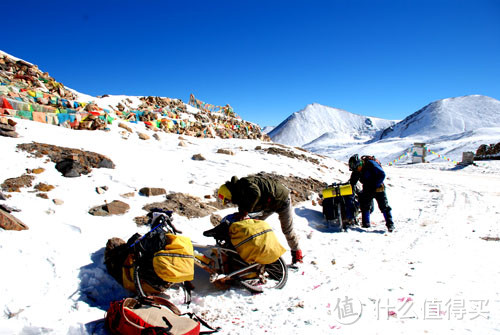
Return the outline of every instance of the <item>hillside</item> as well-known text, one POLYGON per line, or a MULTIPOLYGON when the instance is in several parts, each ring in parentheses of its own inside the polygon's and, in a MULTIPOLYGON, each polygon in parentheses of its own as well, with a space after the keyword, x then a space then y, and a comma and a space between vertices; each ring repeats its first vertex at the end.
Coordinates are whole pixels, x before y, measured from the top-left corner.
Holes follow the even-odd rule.
MULTIPOLYGON (((108 239, 114 236, 126 240, 136 232, 145 233, 150 228, 136 225, 136 218, 145 216, 148 204, 166 202, 166 195, 147 196, 139 192, 144 187, 163 187, 170 197, 180 193, 194 198, 175 207, 174 222, 184 235, 199 243, 213 243, 212 239, 203 236, 201 232, 212 227, 210 214, 188 217, 184 210, 190 206, 208 209, 214 214, 224 216, 233 212, 234 208, 217 209, 212 206, 214 190, 233 175, 241 176, 262 171, 273 172, 292 181, 292 176, 325 182, 344 181, 350 177, 346 164, 288 147, 257 140, 196 138, 151 130, 140 123, 130 123, 131 136, 123 136, 122 129, 113 123, 108 131, 75 130, 22 119, 15 119, 18 138, 0 137, 2 156, 0 183, 12 178, 29 176, 31 183, 16 192, 2 189, 3 199, 0 204, 15 209, 12 213, 30 229, 21 231, 0 231, 0 257, 2 261, 2 275, 0 279, 0 308, 5 312, 0 319, 0 334, 107 335, 102 319, 110 302, 131 295, 109 275, 103 262, 103 251, 108 239), (63 177, 46 151, 35 154, 20 149, 22 144, 35 142, 90 151, 109 157, 115 168, 94 168, 87 174, 71 178, 63 177), (91 216, 91 208, 119 200, 130 206, 122 215, 91 216), (144 140, 134 135, 138 132, 159 134, 157 139, 144 140), (275 154, 293 152, 296 156, 275 154), (201 154, 206 160, 193 159, 201 154)), ((460 169, 446 163, 437 163, 384 167, 388 175, 387 192, 397 228, 393 234, 386 234, 382 214, 376 209, 372 216, 373 226, 369 229, 354 228, 345 233, 339 233, 326 227, 315 192, 306 192, 303 200, 294 202, 293 218, 306 259, 297 271, 290 268, 288 282, 283 289, 255 295, 237 286, 224 291, 209 283, 207 273, 196 270, 192 303, 184 306, 182 289, 170 289, 164 293, 183 311, 196 313, 214 326, 221 327, 219 334, 359 334, 446 334, 490 334, 500 327, 497 312, 500 308, 499 272, 496 266, 500 221, 498 210, 500 160, 460 169), (444 314, 435 315, 428 311, 430 307, 441 308, 444 314), (353 308, 354 317, 340 312, 349 306, 353 308)), ((287 245, 276 214, 267 219, 283 245, 287 245)), ((291 258, 288 250, 283 256, 288 264, 291 258)))
POLYGON ((366 141, 374 137, 377 132, 386 128, 396 122, 393 121, 353 114, 343 110, 314 103, 306 106, 303 110, 294 113, 285 120, 268 134, 274 142, 295 146, 303 146, 323 136, 325 136, 336 141, 346 143, 353 142, 366 141))
POLYGON ((433 102, 424 107, 393 126, 383 131, 378 139, 399 138, 410 137, 423 140, 428 139, 433 139, 443 136, 449 136, 473 131, 480 128, 495 127, 500 127, 500 101, 486 96, 478 95, 469 95, 460 97, 444 99, 433 102))
POLYGON ((66 86, 38 68, 38 66, 0 51, 0 113, 35 121, 74 129, 105 130, 108 124, 114 121, 139 122, 154 130, 205 138, 236 138, 269 139, 256 124, 242 120, 234 111, 230 105, 217 106, 198 100, 191 94, 187 104, 177 98, 150 96, 146 97, 115 95, 115 96, 106 95, 94 97, 76 91, 66 86))

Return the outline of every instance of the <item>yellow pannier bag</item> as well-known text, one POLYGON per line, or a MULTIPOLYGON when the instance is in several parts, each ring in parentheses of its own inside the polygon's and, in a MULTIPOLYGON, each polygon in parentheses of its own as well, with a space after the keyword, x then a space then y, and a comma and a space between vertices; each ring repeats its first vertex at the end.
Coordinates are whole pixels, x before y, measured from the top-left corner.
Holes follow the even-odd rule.
MULTIPOLYGON (((122 284, 124 288, 133 292, 137 293, 134 280, 134 256, 131 254, 129 254, 126 259, 123 265, 122 270, 122 284)), ((148 295, 153 295, 161 293, 160 291, 154 288, 148 284, 141 280, 141 285, 144 292, 148 295)))
POLYGON ((156 252, 153 257, 153 267, 155 272, 162 280, 173 283, 178 283, 186 281, 190 281, 194 279, 194 252, 192 243, 190 238, 184 236, 169 234, 167 234, 169 241, 163 250, 156 252))
POLYGON ((232 223, 229 227, 229 233, 231 240, 231 242, 242 259, 249 263, 270 264, 278 260, 278 258, 286 252, 286 249, 280 244, 276 235, 268 223, 261 220, 248 219, 232 223))
POLYGON ((339 193, 340 195, 341 196, 351 195, 353 194, 352 187, 350 184, 342 184, 336 186, 327 188, 322 191, 323 198, 327 198, 336 197, 339 193))

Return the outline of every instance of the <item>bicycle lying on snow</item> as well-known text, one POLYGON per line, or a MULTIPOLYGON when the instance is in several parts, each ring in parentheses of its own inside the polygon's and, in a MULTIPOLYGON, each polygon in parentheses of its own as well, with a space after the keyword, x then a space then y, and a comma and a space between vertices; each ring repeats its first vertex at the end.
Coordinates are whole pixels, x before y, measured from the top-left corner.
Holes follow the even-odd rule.
MULTIPOLYGON (((229 226, 233 223, 226 216, 218 226, 203 233, 204 236, 215 238, 215 245, 192 243, 194 250, 194 265, 208 272, 210 276, 210 282, 220 287, 227 287, 232 285, 239 284, 254 293, 260 293, 267 289, 280 289, 285 286, 288 278, 288 271, 285 261, 280 257, 274 261, 268 264, 263 264, 256 262, 245 262, 236 250, 231 241, 228 231, 229 226)), ((172 212, 159 209, 154 209, 148 212, 149 222, 154 228, 149 232, 161 229, 168 234, 178 235, 182 233, 172 224, 172 212)), ((145 295, 141 283, 141 270, 137 264, 134 270, 134 283, 140 295, 145 295)), ((130 246, 132 247, 142 239, 147 236, 147 234, 130 246)))

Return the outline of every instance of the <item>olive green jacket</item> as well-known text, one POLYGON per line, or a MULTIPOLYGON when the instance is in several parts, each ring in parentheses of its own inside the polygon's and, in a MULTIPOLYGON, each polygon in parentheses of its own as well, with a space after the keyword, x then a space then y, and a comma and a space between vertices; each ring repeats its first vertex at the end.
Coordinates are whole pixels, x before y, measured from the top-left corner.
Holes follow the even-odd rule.
POLYGON ((251 213, 263 211, 277 211, 287 205, 289 194, 289 192, 287 188, 279 182, 269 178, 257 176, 250 176, 239 179, 235 176, 226 184, 232 196, 231 202, 237 205, 240 213, 251 213))

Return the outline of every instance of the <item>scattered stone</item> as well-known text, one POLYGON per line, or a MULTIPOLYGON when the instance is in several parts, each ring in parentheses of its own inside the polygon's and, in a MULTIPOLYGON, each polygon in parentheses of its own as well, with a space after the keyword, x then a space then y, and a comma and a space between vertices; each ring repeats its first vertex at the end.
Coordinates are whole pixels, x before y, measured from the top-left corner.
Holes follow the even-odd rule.
POLYGON ((0 129, 0 136, 15 138, 18 138, 19 136, 17 132, 13 131, 6 131, 2 129, 0 129))
POLYGON ((2 228, 6 230, 12 230, 17 231, 26 230, 30 228, 14 216, 11 214, 2 210, 0 210, 0 228, 2 228))
POLYGON ((235 155, 233 151, 226 149, 218 149, 217 152, 218 153, 229 155, 235 155))
POLYGON ((187 146, 186 142, 182 141, 180 141, 178 145, 178 146, 185 147, 187 146))
POLYGON ((138 132, 138 135, 140 139, 145 140, 149 140, 150 138, 150 136, 144 133, 138 132))
POLYGON ((482 239, 486 241, 500 241, 500 237, 495 237, 487 236, 485 237, 479 237, 482 239))
POLYGON ((148 224, 149 220, 147 216, 139 216, 141 217, 136 217, 134 218, 134 222, 135 222, 137 226, 143 226, 148 224))
POLYGON ((499 159, 500 157, 500 141, 499 143, 487 145, 485 144, 480 145, 476 152, 474 159, 474 160, 491 159, 499 159))
POLYGON ((4 204, 0 204, 0 209, 5 211, 9 213, 13 212, 13 211, 15 212, 19 212, 20 210, 16 208, 11 207, 4 204))
POLYGON ((204 158, 203 155, 199 154, 196 154, 192 156, 192 159, 198 161, 202 161, 206 160, 205 156, 204 158))
POLYGON ((129 133, 125 131, 118 132, 120 133, 118 134, 122 135, 122 139, 123 139, 127 140, 129 137, 130 133, 129 133))
POLYGON ((16 122, 12 120, 5 117, 1 117, 0 120, 0 136, 15 138, 19 136, 15 129, 16 122))
POLYGON ((213 197, 209 194, 207 195, 205 195, 204 198, 206 199, 210 199, 213 197))
POLYGON ((153 133, 153 138, 154 138, 158 141, 162 140, 161 139, 157 133, 155 133, 154 135, 153 133))
POLYGON ((36 168, 32 170, 32 173, 36 174, 40 174, 44 172, 46 170, 43 168, 36 168))
POLYGON ((76 177, 82 174, 87 174, 91 172, 92 168, 107 168, 114 169, 115 167, 114 163, 106 156, 93 152, 70 148, 61 147, 42 143, 33 142, 33 143, 18 144, 17 148, 31 153, 36 157, 41 157, 45 155, 49 156, 50 160, 56 164, 56 168, 66 177, 76 177), (60 169, 58 169, 58 164, 60 169))
POLYGON ((98 194, 102 194, 105 193, 106 190, 102 187, 96 187, 96 191, 98 194))
POLYGON ((126 213, 130 208, 131 207, 127 204, 123 202, 118 200, 115 200, 110 203, 107 203, 103 205, 94 207, 89 210, 89 214, 96 216, 103 216, 118 215, 126 213))
POLYGON ((60 199, 54 199, 52 200, 54 204, 59 205, 63 205, 64 203, 64 201, 60 199))
POLYGON ((33 187, 41 192, 48 192, 54 189, 55 188, 54 186, 43 183, 40 183, 36 185, 33 187))
POLYGON ((219 225, 221 220, 222 220, 222 217, 220 215, 216 214, 211 214, 210 219, 210 221, 214 227, 219 225))
POLYGON ((0 200, 6 200, 6 199, 5 195, 1 192, 0 193, 0 200))
POLYGON ((126 193, 119 195, 124 198, 130 198, 135 196, 135 193, 133 192, 130 192, 126 193))
POLYGON ((307 156, 309 155, 301 154, 297 154, 290 150, 286 150, 281 148, 274 147, 270 147, 270 148, 261 149, 269 154, 286 156, 286 157, 298 159, 307 161, 318 165, 321 163, 318 159, 307 156))
POLYGON ((1 116, 3 117, 0 117, 0 127, 4 125, 9 125, 7 126, 15 127, 17 124, 13 119, 5 117, 1 116))
POLYGON ((105 157, 99 161, 99 162, 97 166, 99 168, 103 168, 114 169, 115 167, 114 163, 109 159, 105 157))
POLYGON ((0 123, 0 129, 6 131, 15 131, 15 127, 8 124, 0 123))
POLYGON ((166 190, 163 188, 159 188, 143 187, 145 188, 141 188, 139 192, 141 195, 150 196, 154 196, 166 194, 166 190))
POLYGON ((45 193, 37 193, 36 196, 41 198, 44 199, 49 199, 48 195, 45 193))
POLYGON ((122 128, 126 130, 130 133, 133 133, 133 131, 127 124, 120 122, 118 125, 118 127, 122 128))
POLYGON ((2 184, 1 187, 3 191, 10 192, 20 192, 20 188, 27 187, 31 187, 32 183, 35 178, 35 177, 31 175, 23 174, 23 175, 19 177, 6 179, 2 184))
POLYGON ((142 208, 149 213, 149 209, 158 208, 165 210, 169 210, 179 215, 185 216, 189 218, 197 218, 206 216, 220 209, 216 207, 216 202, 212 203, 206 203, 202 202, 200 198, 180 193, 174 193, 166 195, 166 200, 162 202, 158 202, 146 205, 142 208))
POLYGON ((429 193, 430 192, 440 192, 440 190, 438 189, 430 189, 429 193))
POLYGON ((127 203, 117 200, 115 200, 105 206, 105 209, 112 215, 117 215, 126 213, 130 208, 130 207, 127 203))
POLYGON ((75 177, 79 177, 84 171, 84 167, 78 162, 74 160, 70 159, 66 159, 59 162, 55 165, 55 168, 65 177, 71 178, 75 177))

